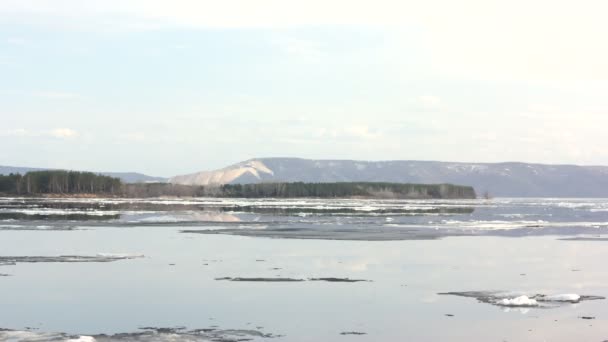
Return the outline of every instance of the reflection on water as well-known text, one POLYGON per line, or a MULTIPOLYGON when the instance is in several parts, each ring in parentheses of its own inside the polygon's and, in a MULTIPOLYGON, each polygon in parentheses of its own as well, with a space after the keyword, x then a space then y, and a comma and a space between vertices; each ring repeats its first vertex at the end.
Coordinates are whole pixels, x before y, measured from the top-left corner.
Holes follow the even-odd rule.
POLYGON ((210 198, 178 199, 138 199, 2 198, 0 202, 0 230, 30 230, 40 226, 42 230, 62 230, 109 225, 119 227, 181 225, 186 233, 239 235, 280 238, 357 240, 386 240, 435 239, 447 236, 494 235, 503 236, 554 235, 580 235, 584 238, 596 238, 608 229, 608 202, 600 199, 507 199, 485 200, 381 200, 359 199, 232 199, 210 198))
POLYGON ((101 214, 97 213, 93 214, 87 213, 70 213, 68 212, 57 214, 50 213, 41 211, 33 214, 21 212, 4 212, 0 213, 0 221, 9 222, 15 220, 38 220, 61 221, 97 221, 118 219, 122 216, 118 214, 101 214))
POLYGON ((212 328, 202 329, 188 330, 184 328, 164 328, 146 327, 130 333, 121 333, 109 335, 104 334, 100 335, 86 336, 73 336, 63 333, 58 333, 38 332, 32 329, 23 331, 9 330, 0 330, 0 341, 43 342, 134 342, 141 341, 164 342, 186 341, 191 342, 208 342, 212 341, 221 342, 264 340, 274 338, 274 335, 254 330, 224 330, 212 328))
POLYGON ((12 338, 65 341, 82 335, 98 341, 148 341, 245 339, 281 341, 388 340, 434 341, 602 341, 607 339, 608 309, 605 298, 608 294, 608 276, 604 264, 606 243, 602 236, 608 217, 607 200, 502 199, 490 201, 408 201, 312 200, 285 201, 205 200, 57 200, 1 199, 0 213, 23 213, 29 217, 0 220, 0 275, 0 294, 0 317, 0 340, 12 338), (34 216, 46 210, 90 212, 93 220, 45 219, 34 216), (398 214, 399 208, 416 210, 432 208, 475 208, 468 212, 398 214), (348 208, 357 214, 305 211, 316 208, 348 208), (264 212, 269 207, 290 207, 288 212, 264 212), (396 235, 408 233, 420 240, 396 239, 396 235), (326 234, 311 241, 298 235, 326 234), (238 209, 243 206, 265 208, 259 212, 238 209), (106 221, 101 213, 121 216, 106 221), (138 330, 147 327, 171 327, 167 329, 138 330), (254 237, 266 235, 275 239, 249 238, 254 237), (300 281, 272 281, 276 279, 292 279, 300 281), (236 336, 228 333, 236 332, 250 335, 236 336), (461 294, 477 294, 473 299, 461 294))
POLYGON ((122 199, 67 199, 8 198, 0 200, 0 220, 47 220, 92 221, 114 220, 120 222, 151 222, 160 223, 189 222, 217 222, 256 221, 289 221, 294 217, 301 219, 312 216, 316 218, 326 216, 356 217, 450 215, 472 214, 474 210, 472 206, 457 202, 373 200, 325 199, 288 200, 264 199, 192 199, 188 200, 122 199))

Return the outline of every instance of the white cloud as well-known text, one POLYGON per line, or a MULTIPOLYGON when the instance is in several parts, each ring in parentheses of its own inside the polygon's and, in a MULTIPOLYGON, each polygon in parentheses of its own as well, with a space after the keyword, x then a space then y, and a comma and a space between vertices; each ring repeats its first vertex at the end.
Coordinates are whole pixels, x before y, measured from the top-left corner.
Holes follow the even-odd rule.
POLYGON ((68 100, 77 98, 81 97, 79 94, 70 92, 58 91, 40 91, 42 92, 37 92, 36 91, 35 96, 42 98, 56 100, 68 100))
POLYGON ((68 139, 78 137, 80 134, 76 131, 72 129, 68 128, 58 128, 50 130, 29 129, 23 128, 17 128, 1 131, 0 132, 0 136, 7 137, 18 137, 39 138, 50 137, 64 139, 68 139))
POLYGON ((125 139, 132 142, 143 142, 147 140, 146 137, 145 133, 141 132, 129 132, 123 136, 124 138, 125 139))
POLYGON ((373 4, 363 1, 333 0, 331 2, 318 0, 301 1, 265 0, 252 1, 246 0, 226 0, 222 1, 204 0, 175 0, 170 2, 157 0, 116 0, 94 1, 64 0, 4 0, 0 8, 0 12, 11 13, 31 13, 72 17, 99 15, 130 15, 155 21, 169 25, 186 27, 241 28, 299 27, 306 26, 400 23, 407 7, 394 0, 382 0, 373 4))
POLYGON ((362 141, 382 138, 383 136, 379 131, 374 129, 367 125, 363 124, 357 124, 353 125, 336 127, 327 127, 316 129, 313 135, 317 138, 322 139, 329 139, 337 142, 341 141, 344 142, 361 140, 362 141))
POLYGON ((59 138, 65 139, 72 138, 78 136, 78 132, 69 128, 58 128, 49 132, 50 135, 54 137, 59 138))
POLYGON ((321 50, 321 44, 315 41, 300 39, 292 37, 281 37, 272 39, 271 43, 283 50, 285 54, 298 60, 305 62, 309 62, 313 63, 318 62, 321 60, 323 54, 321 50))
POLYGON ((0 133, 1 136, 12 137, 20 137, 29 136, 33 134, 27 130, 23 128, 17 128, 15 129, 6 130, 1 132, 0 133))
POLYGON ((27 45, 28 43, 25 39, 18 37, 9 37, 6 41, 8 44, 22 46, 27 45))
MULTIPOLYGON (((0 16, 23 15, 33 14, 31 21, 44 17, 46 21, 62 27, 77 27, 82 24, 88 29, 107 29, 109 22, 123 29, 202 28, 258 28, 381 27, 391 31, 404 33, 395 35, 394 48, 412 53, 412 45, 399 46, 414 33, 427 51, 418 52, 425 56, 425 63, 432 64, 436 74, 479 79, 608 79, 608 44, 602 44, 608 34, 605 15, 608 11, 608 2, 601 0, 580 0, 575 4, 570 1, 538 0, 463 0, 459 1, 447 0, 380 0, 374 1, 330 0, 287 1, 283 0, 178 0, 172 1, 150 0, 115 0, 93 1, 67 0, 4 0, 0 5, 0 16)), ((295 53, 314 54, 314 46, 296 43, 292 48, 295 53)), ((411 65, 401 65, 410 72, 411 65)))
POLYGON ((381 135, 376 131, 372 131, 369 126, 365 125, 353 125, 344 128, 342 132, 346 134, 345 135, 357 138, 364 139, 371 139, 379 137, 381 135))
POLYGON ((425 109, 439 109, 441 106, 441 98, 437 96, 431 95, 420 95, 422 96, 418 96, 415 100, 416 104, 419 105, 425 109))

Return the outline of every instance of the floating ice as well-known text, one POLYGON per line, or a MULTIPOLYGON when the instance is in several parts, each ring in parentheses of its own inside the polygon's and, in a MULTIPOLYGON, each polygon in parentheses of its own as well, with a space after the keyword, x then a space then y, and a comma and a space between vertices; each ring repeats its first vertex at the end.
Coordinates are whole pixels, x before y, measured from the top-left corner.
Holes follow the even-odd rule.
POLYGON ((95 256, 70 255, 52 256, 0 256, 0 265, 14 265, 20 263, 70 263, 111 262, 128 259, 140 258, 144 255, 122 254, 107 254, 101 253, 95 256))
POLYGON ((126 259, 143 258, 146 256, 142 254, 117 253, 97 253, 97 257, 107 258, 126 259))
POLYGON ((529 298, 528 296, 524 295, 510 299, 508 298, 503 298, 497 302, 498 305, 507 306, 512 306, 516 307, 521 306, 527 307, 525 306, 538 306, 538 304, 537 300, 529 298))
POLYGON ((551 302, 578 302, 581 300, 581 296, 577 294, 557 294, 555 295, 539 295, 538 297, 538 301, 551 302))
POLYGON ((83 335, 69 335, 65 333, 56 333, 25 331, 9 330, 0 328, 0 341, 15 342, 126 342, 173 342, 180 341, 199 342, 222 341, 250 341, 265 340, 281 336, 254 330, 225 329, 225 330, 212 328, 200 329, 189 331, 183 328, 160 328, 146 327, 137 332, 124 333, 120 333, 113 335, 95 335, 91 336, 83 335))
POLYGON ((606 297, 574 294, 556 294, 554 295, 513 293, 505 292, 473 291, 467 292, 456 292, 438 293, 441 295, 451 295, 472 298, 476 298, 479 302, 504 307, 525 307, 523 308, 539 307, 546 308, 557 307, 566 303, 578 303, 583 301, 596 300, 604 300, 606 297))
POLYGON ((503 312, 509 313, 510 312, 515 311, 513 312, 518 312, 524 315, 530 312, 530 307, 514 307, 506 306, 503 308, 503 312))
POLYGON ((334 277, 312 278, 283 278, 277 277, 273 278, 263 277, 221 277, 214 279, 220 281, 245 282, 300 282, 309 281, 340 282, 345 283, 368 282, 372 282, 369 280, 360 279, 340 278, 334 277))
POLYGON ((90 336, 80 336, 79 338, 69 339, 65 342, 95 342, 97 341, 94 337, 90 336))
POLYGON ((161 216, 155 216, 147 217, 139 219, 139 222, 150 223, 176 223, 187 220, 183 219, 170 215, 163 215, 161 216))
POLYGON ((482 200, 317 199, 313 198, 285 199, 274 198, 258 199, 228 198, 156 198, 134 199, 120 198, 96 199, 76 198, 0 198, 0 230, 34 230, 45 231, 86 229, 90 227, 104 226, 109 222, 114 226, 181 226, 185 227, 202 226, 208 230, 226 228, 214 233, 260 237, 345 240, 392 240, 435 239, 448 236, 477 235, 521 236, 555 234, 559 235, 604 234, 604 230, 608 231, 608 219, 604 210, 608 210, 606 201, 550 199, 494 199, 490 202, 482 200), (240 221, 246 224, 261 223, 269 226, 271 231, 258 226, 212 225, 211 222, 234 223, 240 221), (589 211, 589 215, 579 216, 568 215, 573 208, 589 211), (242 228, 263 228, 252 232, 242 228), (433 220, 418 219, 419 216, 433 218, 433 220))

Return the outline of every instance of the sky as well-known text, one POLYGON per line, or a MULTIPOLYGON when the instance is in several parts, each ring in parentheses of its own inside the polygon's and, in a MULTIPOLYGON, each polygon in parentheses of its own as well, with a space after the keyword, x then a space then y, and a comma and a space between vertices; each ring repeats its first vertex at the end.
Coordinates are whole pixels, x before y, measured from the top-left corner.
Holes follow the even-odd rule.
POLYGON ((510 0, 512 1, 474 0, 376 1, 338 0, 213 0, 103 0, 0 0, 0 165, 47 167, 99 171, 137 171, 161 177, 219 168, 253 157, 295 157, 325 159, 388 160, 400 159, 481 162, 515 161, 568 164, 608 165, 608 44, 604 43, 608 34, 608 1, 510 0))

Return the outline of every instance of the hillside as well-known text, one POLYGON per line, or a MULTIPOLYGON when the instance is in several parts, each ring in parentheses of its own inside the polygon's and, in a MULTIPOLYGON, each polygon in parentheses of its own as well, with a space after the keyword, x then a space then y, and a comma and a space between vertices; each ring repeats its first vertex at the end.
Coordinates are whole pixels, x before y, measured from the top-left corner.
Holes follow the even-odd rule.
POLYGON ((168 181, 176 184, 199 185, 260 183, 265 182, 305 182, 309 183, 330 182, 378 182, 432 184, 448 183, 472 186, 479 195, 487 191, 491 196, 506 197, 608 197, 608 167, 600 166, 557 165, 533 164, 512 162, 502 163, 466 163, 423 161, 386 161, 314 160, 291 158, 259 158, 238 163, 219 170, 202 172, 174 177, 168 181))

